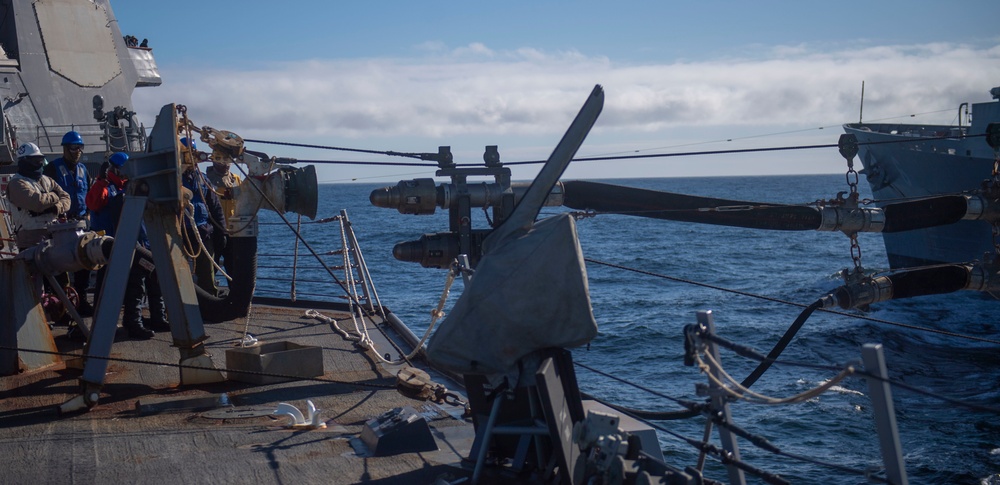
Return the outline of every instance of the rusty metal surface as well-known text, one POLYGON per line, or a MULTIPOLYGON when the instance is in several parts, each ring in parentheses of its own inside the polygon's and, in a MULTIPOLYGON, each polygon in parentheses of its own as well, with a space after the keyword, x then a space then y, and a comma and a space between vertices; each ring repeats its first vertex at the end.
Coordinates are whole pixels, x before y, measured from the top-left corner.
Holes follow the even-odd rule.
MULTIPOLYGON (((79 371, 61 367, 39 372, 0 378, 0 451, 7 465, 5 481, 50 483, 91 482, 128 483, 284 482, 323 483, 429 483, 441 476, 463 476, 456 466, 468 452, 473 436, 471 424, 442 413, 430 422, 441 451, 373 458, 361 456, 351 446, 366 421, 396 407, 426 405, 396 392, 394 373, 381 367, 373 356, 329 329, 326 324, 305 317, 303 310, 255 305, 249 326, 244 320, 206 325, 206 348, 219 368, 225 364, 224 352, 242 340, 245 328, 263 342, 287 341, 322 347, 325 375, 314 379, 259 386, 231 381, 208 385, 179 388, 178 353, 168 334, 158 334, 150 341, 131 341, 121 329, 115 342, 99 404, 88 412, 70 416, 57 416, 55 408, 76 394, 79 371), (202 410, 142 415, 136 412, 136 403, 143 399, 161 402, 224 394, 237 408, 266 409, 284 401, 304 409, 306 400, 313 400, 328 428, 315 430, 290 430, 286 420, 267 415, 229 418, 205 418, 202 410)), ((60 351, 77 354, 83 347, 61 337, 64 327, 55 327, 60 351)))
MULTIPOLYGON (((25 260, 0 259, 0 288, 6 288, 6 291, 0 291, 0 341, 4 346, 52 352, 56 351, 56 345, 48 329, 47 320, 42 309, 30 287, 30 280, 25 260)), ((19 371, 32 372, 61 363, 61 359, 56 355, 50 353, 28 352, 17 352, 10 350, 0 350, 0 375, 13 374, 19 371)))

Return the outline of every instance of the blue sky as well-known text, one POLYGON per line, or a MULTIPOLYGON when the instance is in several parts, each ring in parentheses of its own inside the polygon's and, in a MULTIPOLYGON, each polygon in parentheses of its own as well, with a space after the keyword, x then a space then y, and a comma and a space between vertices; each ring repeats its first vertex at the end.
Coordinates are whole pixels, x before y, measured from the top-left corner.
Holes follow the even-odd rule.
MULTIPOLYGON (((246 138, 379 150, 434 153, 439 145, 450 145, 460 163, 480 163, 484 145, 498 145, 504 162, 546 159, 595 83, 605 86, 606 101, 603 113, 577 156, 725 149, 836 143, 840 123, 857 121, 862 80, 865 84, 865 118, 934 123, 954 123, 959 103, 987 101, 989 88, 1000 85, 1000 1, 690 2, 402 2, 264 1, 216 2, 177 0, 171 2, 121 1, 112 4, 123 33, 149 39, 164 81, 162 87, 137 89, 134 105, 148 126, 163 103, 186 104, 195 123, 233 131, 246 138)), ((779 154, 711 156, 571 164, 565 178, 586 178, 843 172, 846 166, 835 150, 807 150, 779 154)), ((323 165, 318 169, 322 181, 394 182, 398 179, 433 176, 433 170, 323 165)), ((253 144, 248 148, 302 159, 400 161, 378 156, 253 144)), ((530 179, 538 167, 514 167, 514 179, 530 179)))

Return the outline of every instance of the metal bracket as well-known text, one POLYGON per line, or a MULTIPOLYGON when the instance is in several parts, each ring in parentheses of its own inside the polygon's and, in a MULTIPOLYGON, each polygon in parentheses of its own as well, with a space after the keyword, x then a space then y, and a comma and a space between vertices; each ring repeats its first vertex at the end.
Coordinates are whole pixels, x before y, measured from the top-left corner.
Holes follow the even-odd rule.
POLYGON ((292 421, 288 427, 314 429, 326 428, 326 424, 320 417, 320 411, 311 400, 307 400, 307 415, 304 416, 302 412, 295 406, 291 404, 282 402, 272 414, 275 415, 284 415, 290 417, 292 421))
POLYGON ((907 485, 908 483, 897 425, 892 397, 891 386, 884 380, 889 377, 881 344, 865 344, 862 348, 862 358, 867 372, 878 378, 867 378, 873 409, 875 422, 878 433, 881 451, 887 477, 890 483, 901 485, 907 485))
MULTIPOLYGON (((717 414, 724 422, 731 422, 731 416, 728 401, 722 394, 720 389, 713 382, 709 393, 712 412, 717 414)), ((735 436, 728 428, 720 426, 718 429, 723 449, 728 452, 731 458, 737 463, 740 459, 739 446, 735 436)), ((715 333, 714 317, 711 311, 698 311, 697 316, 697 323, 705 328, 710 335, 715 333)), ((741 485, 746 483, 743 470, 730 463, 727 467, 729 483, 735 485, 741 485)), ((705 339, 707 350, 717 362, 720 361, 717 345, 712 341, 705 339)), ((722 380, 721 369, 715 369, 713 373, 717 379, 722 380)))

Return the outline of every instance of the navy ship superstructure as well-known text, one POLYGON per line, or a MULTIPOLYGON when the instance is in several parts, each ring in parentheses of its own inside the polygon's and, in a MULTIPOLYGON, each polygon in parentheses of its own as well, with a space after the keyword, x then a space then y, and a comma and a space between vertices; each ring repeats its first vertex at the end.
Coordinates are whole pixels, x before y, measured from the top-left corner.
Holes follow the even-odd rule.
MULTIPOLYGON (((394 248, 394 257, 449 269, 446 285, 423 340, 380 302, 345 210, 320 237, 342 247, 329 253, 343 266, 327 265, 285 213, 316 216, 316 177, 313 168, 292 169, 292 161, 245 150, 238 134, 193 124, 184 105, 164 105, 149 133, 136 120, 129 101, 134 88, 161 84, 147 43, 121 33, 107 0, 6 0, 2 24, 4 111, 0 171, 12 173, 15 146, 32 141, 54 156, 66 131, 78 131, 86 140, 85 162, 94 166, 115 150, 132 152, 118 243, 91 253, 109 268, 93 319, 72 315, 86 331, 86 343, 73 340, 41 310, 39 278, 80 269, 59 256, 69 254, 55 238, 19 254, 0 255, 0 451, 6 458, 5 478, 13 482, 201 483, 205 482, 484 483, 632 483, 712 484, 711 474, 741 485, 750 474, 774 484, 788 481, 741 458, 738 438, 779 455, 780 450, 736 425, 729 403, 754 397, 747 388, 770 366, 813 311, 833 306, 838 295, 829 295, 808 306, 751 376, 739 383, 723 370, 720 349, 750 351, 720 337, 711 311, 700 311, 682 333, 684 364, 708 379, 692 400, 668 398, 681 408, 644 415, 653 421, 705 417, 703 438, 684 440, 701 454, 695 465, 678 468, 665 464, 657 430, 677 436, 672 430, 635 417, 628 409, 584 395, 578 387, 571 348, 586 345, 598 334, 575 216, 566 213, 542 218, 541 206, 588 204, 580 185, 557 182, 603 110, 604 89, 597 85, 534 181, 523 191, 513 185, 495 147, 487 147, 483 167, 459 166, 445 149, 418 158, 438 161, 436 176, 452 178, 439 188, 430 178, 408 181, 372 193, 371 202, 411 214, 431 214, 436 206, 449 209, 449 229, 394 248), (244 181, 232 190, 234 213, 227 218, 223 268, 230 279, 226 292, 207 296, 194 285, 189 264, 199 251, 182 232, 192 193, 180 184, 181 174, 209 159, 238 167, 244 181), (126 277, 133 265, 133 243, 144 224, 170 323, 146 342, 123 339, 116 333, 126 277), (256 294, 258 245, 275 234, 257 226, 260 208, 273 209, 291 231, 294 248, 290 297, 262 298, 256 294), (314 256, 326 285, 318 300, 297 299, 295 288, 300 243, 314 256), (450 285, 461 278, 466 290, 446 316, 444 310, 450 285), (493 208, 489 229, 473 228, 473 208, 493 208), (194 133, 213 150, 211 155, 195 152, 194 133), (493 177, 492 182, 466 180, 470 177, 493 177), (716 428, 719 446, 709 442, 716 428)), ((861 349, 864 370, 855 362, 827 369, 836 376, 785 401, 803 403, 853 374, 866 378, 884 469, 832 468, 889 483, 908 483, 881 344, 867 344, 861 349)), ((861 212, 808 208, 790 213, 800 227, 845 230, 822 221, 861 212)), ((882 225, 860 215, 845 233, 882 225)), ((79 245, 83 232, 72 228, 65 245, 79 245)), ((731 212, 732 201, 716 200, 718 213, 731 212)), ((847 303, 871 303, 845 291, 847 303)), ((799 460, 831 467, 808 456, 799 460)), ((816 472, 818 482, 833 472, 816 472)))
MULTIPOLYGON (((931 125, 876 123, 853 123, 844 125, 845 132, 856 136, 860 146, 859 156, 864 168, 862 172, 866 177, 875 198, 883 203, 949 194, 963 193, 979 189, 993 172, 997 154, 983 139, 990 124, 1000 122, 1000 86, 990 91, 995 101, 971 104, 971 123, 963 124, 962 119, 967 116, 968 102, 959 107, 959 125, 931 125)), ((962 221, 955 224, 883 235, 890 266, 894 268, 912 267, 930 264, 964 262, 983 259, 984 254, 994 252, 993 227, 984 221, 962 221)))
POLYGON ((80 132, 86 146, 82 162, 99 165, 110 152, 138 150, 142 131, 132 111, 132 95, 136 87, 159 86, 162 81, 151 49, 144 43, 122 33, 107 0, 82 1, 68 0, 3 0, 0 5, 5 13, 0 20, 0 100, 3 110, 0 150, 0 171, 15 161, 14 153, 19 143, 36 143, 44 153, 61 156, 61 137, 70 130, 80 132))

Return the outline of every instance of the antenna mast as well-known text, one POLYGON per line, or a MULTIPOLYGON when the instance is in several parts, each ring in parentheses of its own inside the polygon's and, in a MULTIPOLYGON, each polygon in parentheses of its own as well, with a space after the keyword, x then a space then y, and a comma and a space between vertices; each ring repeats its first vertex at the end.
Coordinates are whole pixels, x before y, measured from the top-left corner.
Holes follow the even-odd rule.
POLYGON ((861 100, 859 112, 859 125, 863 123, 862 121, 863 117, 863 112, 864 90, 864 79, 862 82, 861 96, 861 100))

